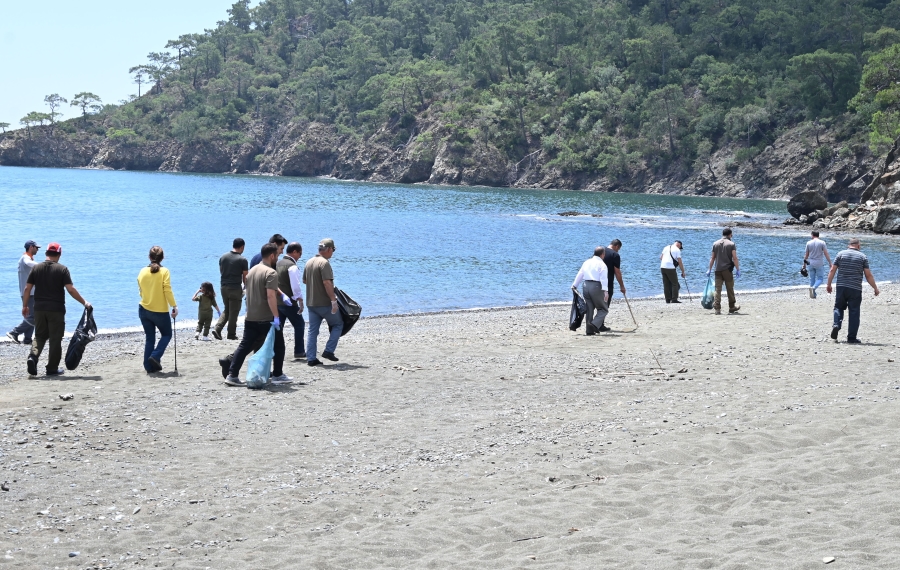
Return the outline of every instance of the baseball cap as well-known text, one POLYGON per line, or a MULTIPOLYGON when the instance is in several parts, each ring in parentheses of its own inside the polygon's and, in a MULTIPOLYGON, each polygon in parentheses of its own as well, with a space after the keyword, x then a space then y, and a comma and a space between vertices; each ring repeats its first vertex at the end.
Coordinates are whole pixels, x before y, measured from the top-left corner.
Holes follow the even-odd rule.
POLYGON ((24 247, 26 250, 35 247, 40 249, 42 247, 33 240, 28 240, 27 242, 26 240, 24 247))
POLYGON ((60 244, 55 242, 51 242, 47 247, 46 252, 49 253, 61 253, 62 249, 60 244))
POLYGON ((332 250, 336 250, 335 243, 334 245, 334 240, 330 238, 325 238, 319 242, 319 247, 322 248, 331 248, 332 250))

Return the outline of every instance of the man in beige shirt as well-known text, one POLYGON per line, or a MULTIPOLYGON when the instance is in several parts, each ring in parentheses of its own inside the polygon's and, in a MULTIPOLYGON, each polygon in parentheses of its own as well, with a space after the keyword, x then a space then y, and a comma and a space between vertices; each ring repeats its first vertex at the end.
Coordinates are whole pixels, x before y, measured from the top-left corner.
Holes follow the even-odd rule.
POLYGON ((327 238, 321 241, 318 246, 318 254, 307 262, 304 269, 303 280, 307 290, 306 298, 309 315, 309 324, 307 342, 307 362, 309 366, 322 365, 321 361, 316 358, 317 346, 317 338, 323 319, 327 322, 331 331, 322 357, 335 362, 339 360, 334 354, 343 328, 343 320, 339 313, 334 288, 334 276, 329 261, 335 251, 335 245, 333 239, 327 238))

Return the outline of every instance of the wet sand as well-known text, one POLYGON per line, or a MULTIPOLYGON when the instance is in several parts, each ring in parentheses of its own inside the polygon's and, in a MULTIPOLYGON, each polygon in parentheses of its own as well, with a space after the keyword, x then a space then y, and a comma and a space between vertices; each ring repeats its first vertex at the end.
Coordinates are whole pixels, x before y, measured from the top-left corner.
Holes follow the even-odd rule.
POLYGON ((224 386, 216 360, 233 349, 235 342, 200 342, 180 331, 177 375, 172 371, 172 346, 163 361, 166 373, 148 377, 141 369, 142 335, 105 336, 89 346, 84 366, 62 379, 26 378, 24 346, 0 345, 0 478, 10 489, 0 493, 0 567, 21 568, 673 568, 817 568, 834 556, 833 568, 895 568, 900 534, 897 431, 900 426, 898 363, 900 287, 888 284, 879 298, 865 290, 859 346, 830 340, 831 298, 808 299, 805 290, 740 296, 741 314, 715 316, 695 302, 669 306, 659 300, 631 301, 641 327, 635 330, 621 296, 617 296, 608 322, 614 332, 588 337, 567 330, 567 305, 366 319, 339 343, 340 362, 313 369, 292 360, 285 366, 295 385, 258 391, 224 386))

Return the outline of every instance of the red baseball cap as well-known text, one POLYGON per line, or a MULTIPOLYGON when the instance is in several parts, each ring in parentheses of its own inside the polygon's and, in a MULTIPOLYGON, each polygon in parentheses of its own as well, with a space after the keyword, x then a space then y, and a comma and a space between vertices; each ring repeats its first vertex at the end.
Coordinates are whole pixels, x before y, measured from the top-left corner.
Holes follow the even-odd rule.
POLYGON ((46 253, 54 253, 61 254, 62 250, 60 243, 52 242, 47 246, 46 251, 46 253))

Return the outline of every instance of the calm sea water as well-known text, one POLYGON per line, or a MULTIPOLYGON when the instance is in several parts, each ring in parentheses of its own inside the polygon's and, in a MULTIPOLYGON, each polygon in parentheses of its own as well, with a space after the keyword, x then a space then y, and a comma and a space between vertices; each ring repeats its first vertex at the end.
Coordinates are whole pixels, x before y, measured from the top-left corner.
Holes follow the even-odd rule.
MULTIPOLYGON (((63 244, 62 262, 70 268, 76 288, 94 305, 98 326, 105 329, 137 326, 138 291, 135 279, 152 245, 162 245, 173 277, 173 287, 184 319, 197 317, 190 296, 205 279, 218 286, 218 257, 229 249, 234 236, 246 239, 248 259, 275 231, 302 243, 306 261, 322 237, 334 237, 338 249, 332 261, 337 285, 357 300, 367 315, 513 305, 570 300, 569 286, 580 265, 597 245, 606 245, 613 237, 623 240, 623 270, 630 297, 661 295, 658 258, 663 246, 681 238, 692 292, 703 288, 711 243, 721 235, 721 223, 736 220, 777 224, 787 216, 783 202, 665 196, 359 183, 317 179, 16 168, 0 167, 0 192, 4 202, 0 217, 0 330, 6 331, 20 321, 16 265, 26 239, 63 244), (556 214, 570 209, 603 217, 561 217, 556 214)), ((735 237, 744 273, 737 286, 745 290, 804 284, 798 273, 807 234, 774 227, 770 229, 736 229, 735 237)), ((878 280, 897 278, 900 243, 895 238, 865 236, 863 245, 878 280)), ((69 330, 76 325, 81 308, 70 299, 69 330)), ((829 239, 829 249, 835 255, 846 238, 829 239)))

